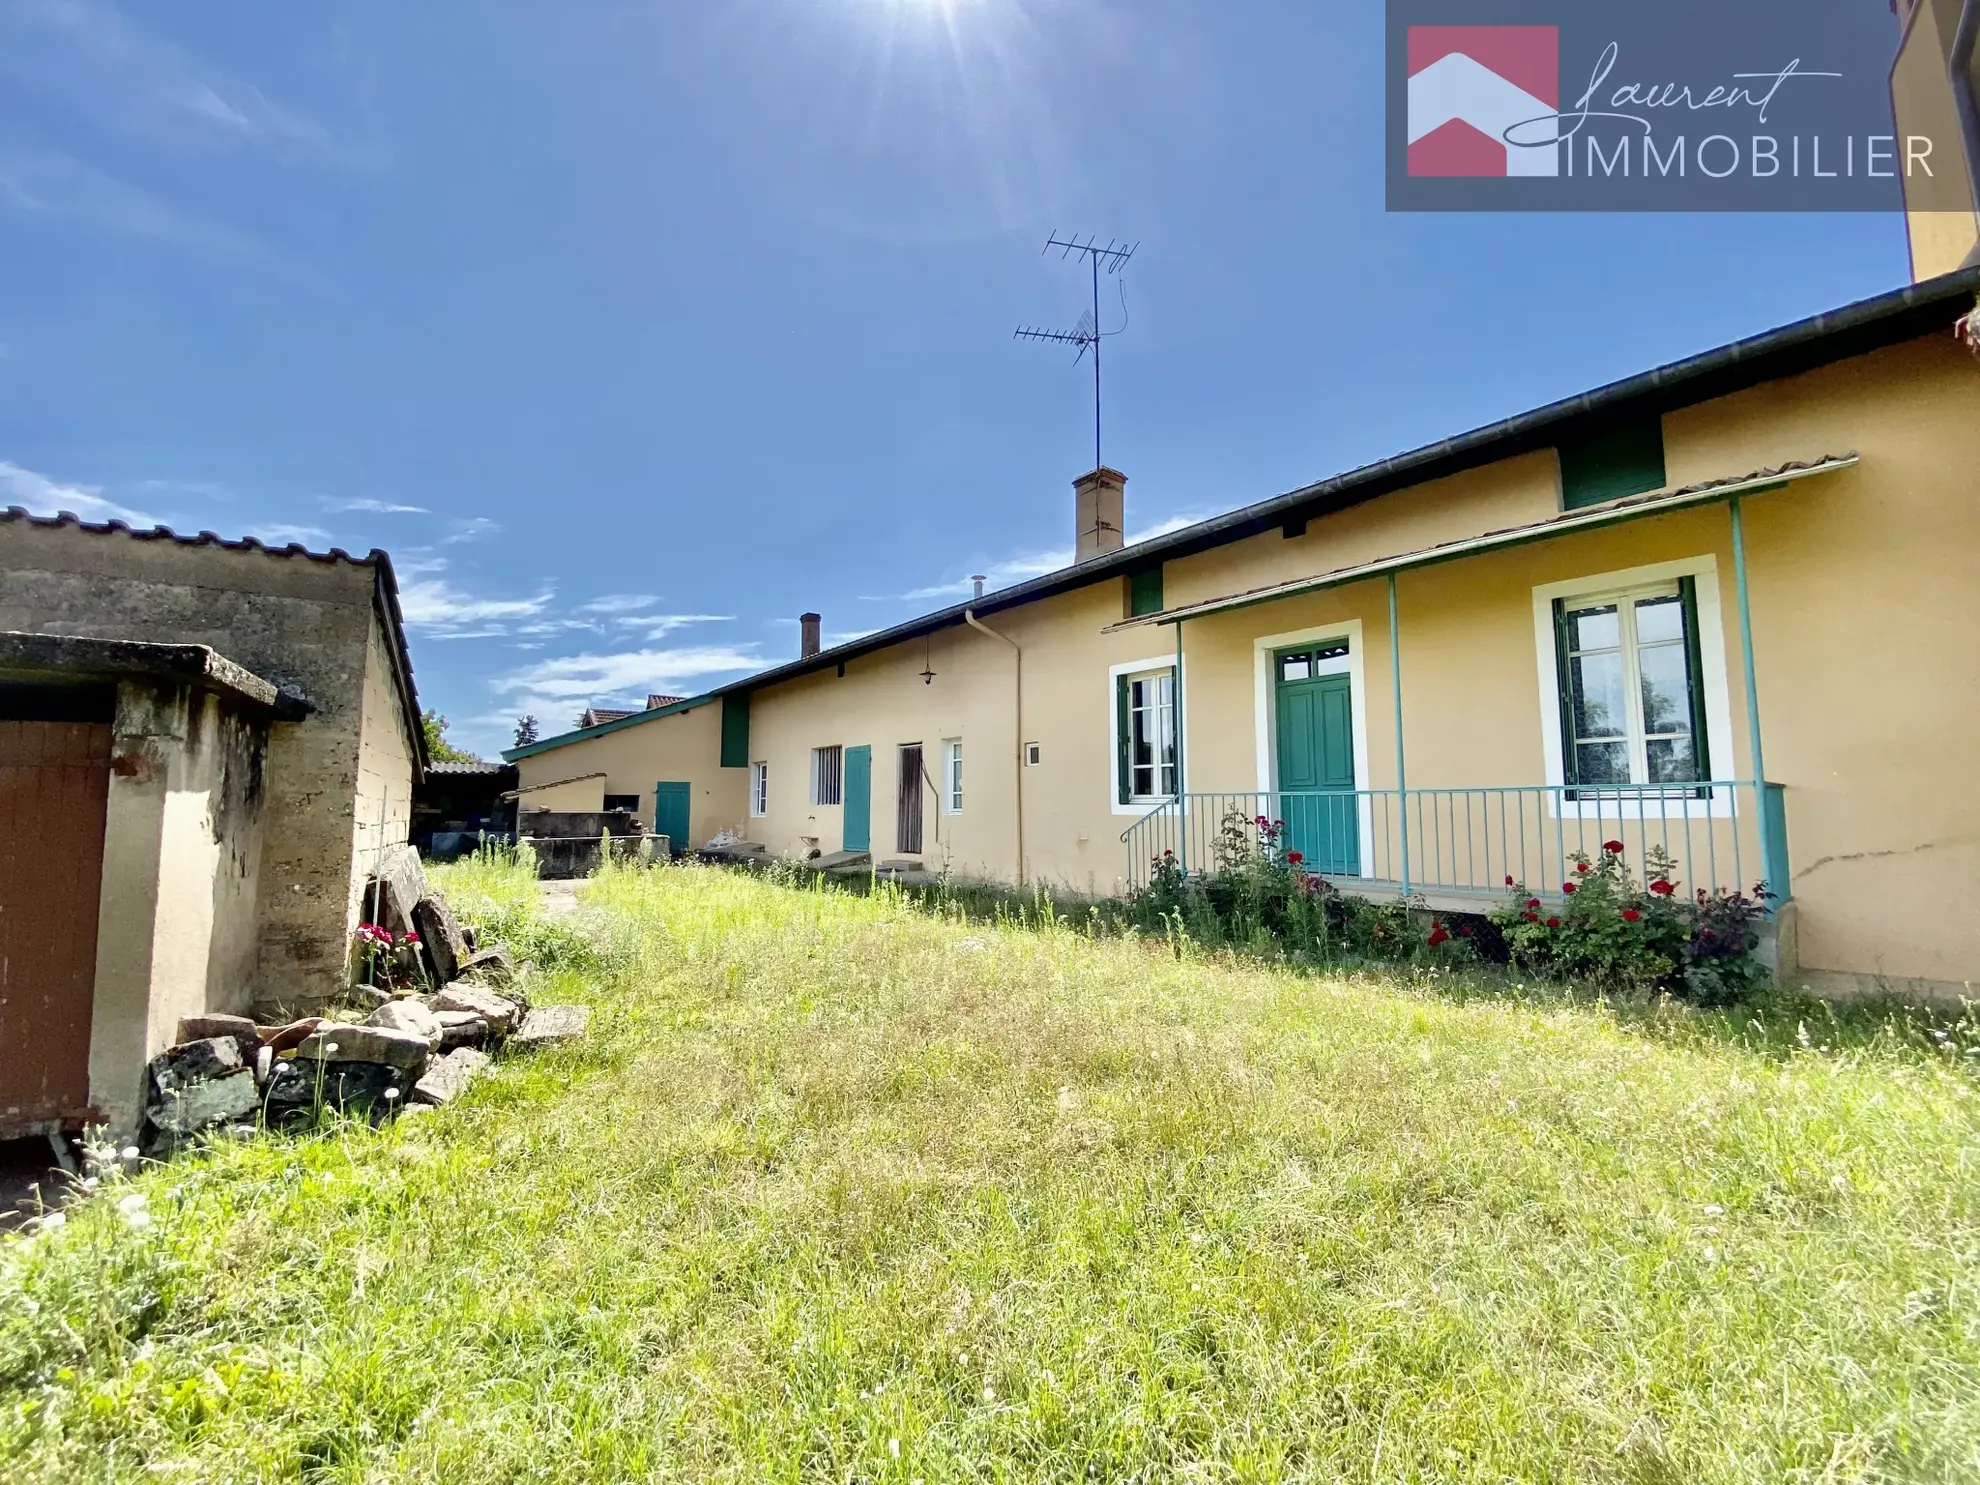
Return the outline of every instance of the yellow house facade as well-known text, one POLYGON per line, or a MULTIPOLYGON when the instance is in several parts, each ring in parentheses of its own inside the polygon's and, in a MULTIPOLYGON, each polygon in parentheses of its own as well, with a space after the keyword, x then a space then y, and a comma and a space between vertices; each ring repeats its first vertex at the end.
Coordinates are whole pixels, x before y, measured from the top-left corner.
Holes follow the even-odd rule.
POLYGON ((1219 830, 1260 815, 1286 822, 1286 842, 1343 889, 1481 910, 1503 898, 1506 877, 1556 893, 1577 852, 1619 837, 1635 862, 1661 849, 1687 889, 1767 887, 1775 896, 1781 969, 1826 993, 1962 994, 1980 974, 1980 807, 1968 785, 1980 717, 1980 365, 1950 333, 1980 282, 1968 269, 1494 425, 1132 547, 1107 548, 1121 524, 1122 479, 1104 470, 1083 479, 1075 566, 726 686, 683 711, 514 751, 525 784, 603 771, 616 783, 676 777, 696 788, 695 845, 722 831, 783 855, 889 864, 1104 897, 1131 889, 1165 851, 1193 870, 1211 863, 1219 830))

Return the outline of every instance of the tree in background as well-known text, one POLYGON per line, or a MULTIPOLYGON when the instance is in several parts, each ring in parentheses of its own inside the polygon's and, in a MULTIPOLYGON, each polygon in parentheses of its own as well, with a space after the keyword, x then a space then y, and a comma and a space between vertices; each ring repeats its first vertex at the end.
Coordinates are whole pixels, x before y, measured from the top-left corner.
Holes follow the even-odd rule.
POLYGON ((423 713, 421 718, 429 759, 435 762, 458 763, 480 762, 477 756, 450 743, 446 737, 447 719, 430 710, 423 713))
POLYGON ((539 739, 539 722, 531 713, 519 719, 515 728, 515 747, 522 747, 536 743, 539 739))

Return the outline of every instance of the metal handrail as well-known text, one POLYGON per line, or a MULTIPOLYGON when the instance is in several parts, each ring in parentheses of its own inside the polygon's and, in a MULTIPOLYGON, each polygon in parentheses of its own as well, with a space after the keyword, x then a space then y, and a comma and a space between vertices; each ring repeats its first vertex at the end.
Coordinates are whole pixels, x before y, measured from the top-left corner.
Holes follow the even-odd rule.
POLYGON ((1277 850, 1300 853, 1302 865, 1319 875, 1409 891, 1497 897, 1509 878, 1540 893, 1571 878, 1576 855, 1597 856, 1606 842, 1619 841, 1634 871, 1654 846, 1677 862, 1672 872, 1691 888, 1750 890, 1760 882, 1777 903, 1790 897, 1784 788, 1745 780, 1600 786, 1534 785, 1398 789, 1238 791, 1182 794, 1161 802, 1123 831, 1130 887, 1144 886, 1166 851, 1188 873, 1213 867, 1226 825, 1256 845, 1258 817, 1285 825, 1277 850))

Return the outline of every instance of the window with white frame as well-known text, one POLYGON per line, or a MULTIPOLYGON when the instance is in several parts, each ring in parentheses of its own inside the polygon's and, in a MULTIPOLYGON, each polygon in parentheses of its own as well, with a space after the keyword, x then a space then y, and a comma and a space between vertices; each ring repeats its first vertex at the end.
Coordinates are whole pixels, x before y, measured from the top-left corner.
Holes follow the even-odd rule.
POLYGON ((760 818, 767 815, 767 761, 758 761, 751 764, 750 787, 750 813, 752 817, 760 818))
POLYGON ((941 791, 944 811, 953 815, 963 813, 963 747, 961 738, 944 739, 942 746, 942 776, 941 791))
POLYGON ((813 749, 812 754, 811 801, 812 805, 839 805, 842 801, 843 750, 840 745, 813 749))
POLYGON ((1165 667, 1116 677, 1117 748, 1116 777, 1117 798, 1122 805, 1149 803, 1174 797, 1178 790, 1174 667, 1165 667))
POLYGON ((1671 582, 1553 599, 1560 687, 1563 783, 1587 787, 1691 783, 1710 779, 1700 655, 1698 611, 1694 578, 1684 576, 1671 582))

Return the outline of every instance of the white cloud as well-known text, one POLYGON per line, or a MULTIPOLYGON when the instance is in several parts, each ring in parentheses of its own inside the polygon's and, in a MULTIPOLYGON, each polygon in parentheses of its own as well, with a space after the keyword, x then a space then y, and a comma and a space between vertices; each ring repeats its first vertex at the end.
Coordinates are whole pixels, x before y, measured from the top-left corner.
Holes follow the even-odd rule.
POLYGON ((340 165, 381 165, 382 151, 342 143, 314 118, 274 101, 254 85, 235 79, 132 23, 121 11, 101 0, 15 0, 0 10, 0 72, 13 76, 17 90, 58 100, 100 127, 107 124, 152 141, 191 149, 246 148, 277 156, 306 155, 340 165))
MULTIPOLYGON (((400 606, 408 626, 449 632, 435 637, 466 637, 463 631, 492 620, 527 618, 543 613, 555 595, 549 590, 524 598, 477 598, 441 578, 418 577, 400 584, 400 606)), ((422 564, 419 568, 407 570, 434 571, 434 564, 422 564)))
POLYGON ((221 225, 201 220, 140 189, 61 151, 45 149, 0 151, 0 205, 39 216, 86 221, 122 234, 192 248, 262 258, 262 249, 250 239, 221 225))
POLYGON ((637 632, 648 641, 660 639, 680 629, 700 624, 732 622, 736 616, 701 614, 660 614, 623 617, 615 621, 618 627, 637 632))
MULTIPOLYGON (((1028 553, 984 565, 985 591, 990 592, 1066 568, 1072 564, 1074 553, 1069 548, 1028 553)), ((952 602, 969 597, 974 589, 969 576, 893 594, 861 595, 861 601, 882 602, 907 602, 946 599, 952 602)), ((1207 518, 1209 513, 1193 512, 1169 517, 1146 529, 1128 534, 1128 544, 1133 545, 1152 540, 1196 524, 1207 518)))
POLYGON ((606 704, 615 699, 642 706, 647 693, 691 695, 702 689, 709 678, 742 673, 761 668, 763 661, 754 646, 702 646, 566 656, 538 661, 493 680, 490 690, 508 697, 517 709, 532 711, 560 727, 563 713, 575 704, 606 704))
POLYGON ((133 510, 104 497, 99 487, 61 483, 42 474, 0 459, 0 491, 10 504, 17 504, 37 514, 50 515, 66 511, 90 520, 121 520, 135 526, 157 525, 156 517, 133 510))
POLYGON ((356 512, 383 514, 430 514, 428 508, 415 505, 398 503, 372 498, 332 500, 327 498, 321 501, 325 509, 335 513, 356 512))
POLYGON ((631 613, 651 607, 661 600, 655 595, 622 594, 602 596, 579 606, 579 612, 606 614, 618 614, 631 613))
POLYGON ((261 527, 256 532, 258 539, 269 545, 327 543, 330 539, 330 533, 320 528, 310 526, 282 524, 278 523, 261 527))
POLYGON ((469 542, 501 532, 503 528, 499 523, 484 517, 475 517, 456 524, 453 531, 441 540, 448 544, 469 542))

